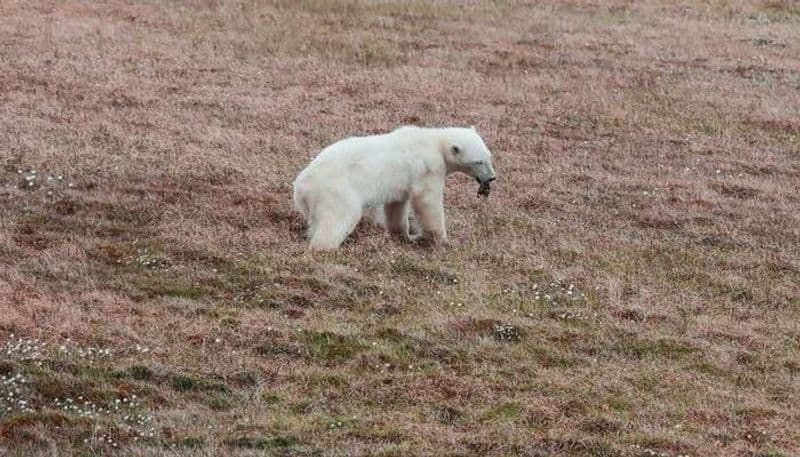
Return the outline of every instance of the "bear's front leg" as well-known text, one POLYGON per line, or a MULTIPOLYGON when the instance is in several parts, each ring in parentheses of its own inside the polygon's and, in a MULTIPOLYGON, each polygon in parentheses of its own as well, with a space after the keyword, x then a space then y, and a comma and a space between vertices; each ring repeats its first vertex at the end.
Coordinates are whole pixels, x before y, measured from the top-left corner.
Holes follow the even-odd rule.
POLYGON ((412 197, 412 205, 415 213, 419 220, 422 230, 421 238, 431 237, 435 242, 447 242, 447 237, 444 217, 443 196, 443 185, 441 186, 428 186, 422 189, 412 197))

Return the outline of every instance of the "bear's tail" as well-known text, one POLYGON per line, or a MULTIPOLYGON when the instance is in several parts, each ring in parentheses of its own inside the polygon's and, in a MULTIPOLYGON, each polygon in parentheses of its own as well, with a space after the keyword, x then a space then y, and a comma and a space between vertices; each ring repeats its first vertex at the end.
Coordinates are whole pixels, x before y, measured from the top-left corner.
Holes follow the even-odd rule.
POLYGON ((309 213, 309 209, 308 204, 304 196, 300 191, 299 186, 295 186, 293 197, 293 208, 298 212, 305 218, 307 218, 309 213))

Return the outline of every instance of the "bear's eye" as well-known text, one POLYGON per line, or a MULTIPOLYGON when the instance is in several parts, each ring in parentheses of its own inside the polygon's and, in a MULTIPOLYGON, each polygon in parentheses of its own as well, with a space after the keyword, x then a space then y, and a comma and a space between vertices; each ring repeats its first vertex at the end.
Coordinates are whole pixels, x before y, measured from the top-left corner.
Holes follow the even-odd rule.
POLYGON ((476 161, 475 164, 478 165, 483 165, 484 163, 485 162, 478 160, 480 161, 476 161))

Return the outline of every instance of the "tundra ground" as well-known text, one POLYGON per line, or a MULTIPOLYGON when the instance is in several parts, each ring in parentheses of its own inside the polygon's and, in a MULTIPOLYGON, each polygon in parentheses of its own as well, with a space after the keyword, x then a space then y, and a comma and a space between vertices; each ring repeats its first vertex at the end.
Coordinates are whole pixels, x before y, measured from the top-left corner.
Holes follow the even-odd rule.
POLYGON ((745 456, 796 456, 800 452, 800 7, 791 0, 460 2, 311 0, 266 2, 220 1, 63 2, 10 0, 0 3, 0 410, 0 455, 310 455, 745 456), (450 246, 437 247, 398 243, 364 224, 338 253, 307 256, 301 220, 290 211, 291 181, 320 148, 344 136, 388 131, 402 124, 476 126, 494 153, 499 178, 488 201, 477 198, 475 181, 461 175, 449 179, 446 200, 450 246))

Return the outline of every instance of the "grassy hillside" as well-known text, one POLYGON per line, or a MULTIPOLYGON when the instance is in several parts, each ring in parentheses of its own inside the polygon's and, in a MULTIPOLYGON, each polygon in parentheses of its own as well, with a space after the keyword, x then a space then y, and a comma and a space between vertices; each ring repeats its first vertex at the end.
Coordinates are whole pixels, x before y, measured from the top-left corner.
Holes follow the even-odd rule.
POLYGON ((4 2, 0 9, 0 455, 68 455, 507 456, 792 456, 800 454, 800 9, 788 0, 524 2, 211 1, 4 2), (494 153, 499 179, 488 201, 476 198, 476 182, 462 175, 448 179, 446 206, 451 245, 434 247, 394 242, 366 224, 336 254, 306 255, 302 222, 290 209, 291 181, 320 148, 342 137, 386 131, 402 124, 476 126, 494 153))

